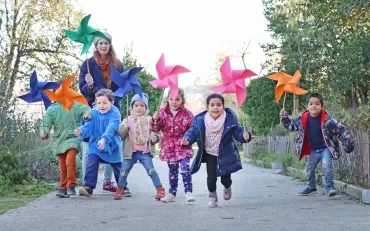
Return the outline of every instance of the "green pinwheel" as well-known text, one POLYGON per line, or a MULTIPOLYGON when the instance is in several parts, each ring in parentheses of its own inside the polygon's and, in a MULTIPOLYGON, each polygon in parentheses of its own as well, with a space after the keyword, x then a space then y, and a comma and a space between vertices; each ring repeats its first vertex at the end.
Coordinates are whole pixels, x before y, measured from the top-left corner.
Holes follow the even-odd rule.
POLYGON ((106 39, 107 39, 105 35, 101 32, 96 29, 93 28, 88 25, 89 19, 90 21, 91 14, 89 14, 82 19, 77 31, 64 30, 64 31, 68 37, 70 39, 75 42, 78 42, 83 44, 83 48, 82 49, 81 54, 87 53, 95 37, 100 37, 106 39))

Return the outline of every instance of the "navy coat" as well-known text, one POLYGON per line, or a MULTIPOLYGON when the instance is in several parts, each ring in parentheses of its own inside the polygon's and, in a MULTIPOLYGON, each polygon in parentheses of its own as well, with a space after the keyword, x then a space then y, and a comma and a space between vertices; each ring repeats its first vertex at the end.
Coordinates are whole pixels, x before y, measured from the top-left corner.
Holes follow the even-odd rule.
MULTIPOLYGON (((230 174, 242 169, 242 165, 239 153, 235 143, 234 144, 234 139, 242 143, 250 142, 251 138, 251 134, 249 132, 249 140, 245 141, 243 137, 244 128, 237 122, 237 117, 235 113, 229 108, 225 108, 226 116, 223 132, 219 147, 218 162, 217 172, 217 176, 222 176, 230 174)), ((204 111, 193 118, 192 124, 189 130, 185 133, 184 138, 188 140, 190 146, 195 142, 197 142, 199 149, 192 163, 191 170, 191 174, 195 173, 200 169, 201 163, 205 162, 205 127, 205 116, 208 111, 204 111)))

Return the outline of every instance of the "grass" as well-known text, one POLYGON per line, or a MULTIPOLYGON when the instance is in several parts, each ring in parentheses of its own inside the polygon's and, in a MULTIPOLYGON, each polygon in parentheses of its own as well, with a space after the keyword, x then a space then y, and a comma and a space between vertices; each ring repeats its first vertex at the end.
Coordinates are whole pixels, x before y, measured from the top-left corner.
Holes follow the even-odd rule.
POLYGON ((6 186, 4 185, 0 186, 0 214, 4 213, 11 209, 15 209, 25 205, 38 198, 51 192, 56 190, 55 186, 53 186, 38 182, 24 185, 6 186))

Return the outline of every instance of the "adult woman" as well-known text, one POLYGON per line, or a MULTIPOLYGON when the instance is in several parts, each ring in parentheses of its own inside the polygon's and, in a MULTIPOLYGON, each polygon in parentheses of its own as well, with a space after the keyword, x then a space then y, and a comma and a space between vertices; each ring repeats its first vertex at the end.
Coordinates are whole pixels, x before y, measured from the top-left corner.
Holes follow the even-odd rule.
MULTIPOLYGON (((107 39, 96 37, 93 42, 96 50, 94 52, 92 57, 84 61, 80 69, 79 84, 80 91, 85 97, 92 108, 95 103, 95 93, 102 88, 106 88, 112 90, 114 93, 119 87, 111 80, 110 71, 110 66, 116 68, 119 72, 123 72, 124 68, 122 62, 116 58, 116 54, 112 45, 112 37, 109 33, 105 32, 104 33, 107 39)), ((116 192, 117 188, 112 181, 112 177, 113 171, 110 165, 106 164, 104 166, 104 177, 103 192, 116 192)), ((84 178, 87 163, 88 145, 88 139, 84 139, 83 142, 82 172, 84 178)), ((121 98, 115 97, 114 104, 120 111, 120 102, 121 98)), ((127 196, 130 196, 128 189, 125 189, 127 196)), ((117 183, 119 176, 115 176, 117 183)))

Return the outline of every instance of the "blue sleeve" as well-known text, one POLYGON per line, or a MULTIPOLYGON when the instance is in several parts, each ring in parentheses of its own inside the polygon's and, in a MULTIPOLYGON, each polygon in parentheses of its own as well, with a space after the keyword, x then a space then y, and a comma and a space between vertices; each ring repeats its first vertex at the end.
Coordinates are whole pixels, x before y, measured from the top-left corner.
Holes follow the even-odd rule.
POLYGON ((189 141, 189 146, 190 146, 194 143, 195 143, 198 137, 196 136, 198 135, 197 130, 198 129, 195 124, 195 119, 194 117, 192 123, 190 127, 185 133, 183 137, 183 139, 185 139, 189 141))
POLYGON ((105 139, 107 145, 113 141, 115 135, 118 135, 118 132, 119 126, 121 122, 121 116, 119 111, 114 112, 116 113, 112 113, 109 123, 105 131, 101 137, 105 139))
POLYGON ((246 143, 250 141, 251 139, 251 133, 244 129, 239 123, 234 129, 233 134, 234 139, 242 143, 246 143), (248 141, 245 140, 243 136, 243 134, 245 131, 248 132, 249 136, 249 137, 248 141))
POLYGON ((82 95, 87 96, 94 96, 98 89, 95 87, 90 88, 87 84, 85 80, 85 77, 88 72, 87 70, 87 66, 89 59, 83 62, 80 68, 79 81, 79 88, 81 92, 82 95))
POLYGON ((94 129, 94 125, 93 123, 94 117, 92 117, 92 119, 84 124, 84 125, 78 127, 82 132, 80 136, 83 139, 91 137, 93 129, 94 129))

